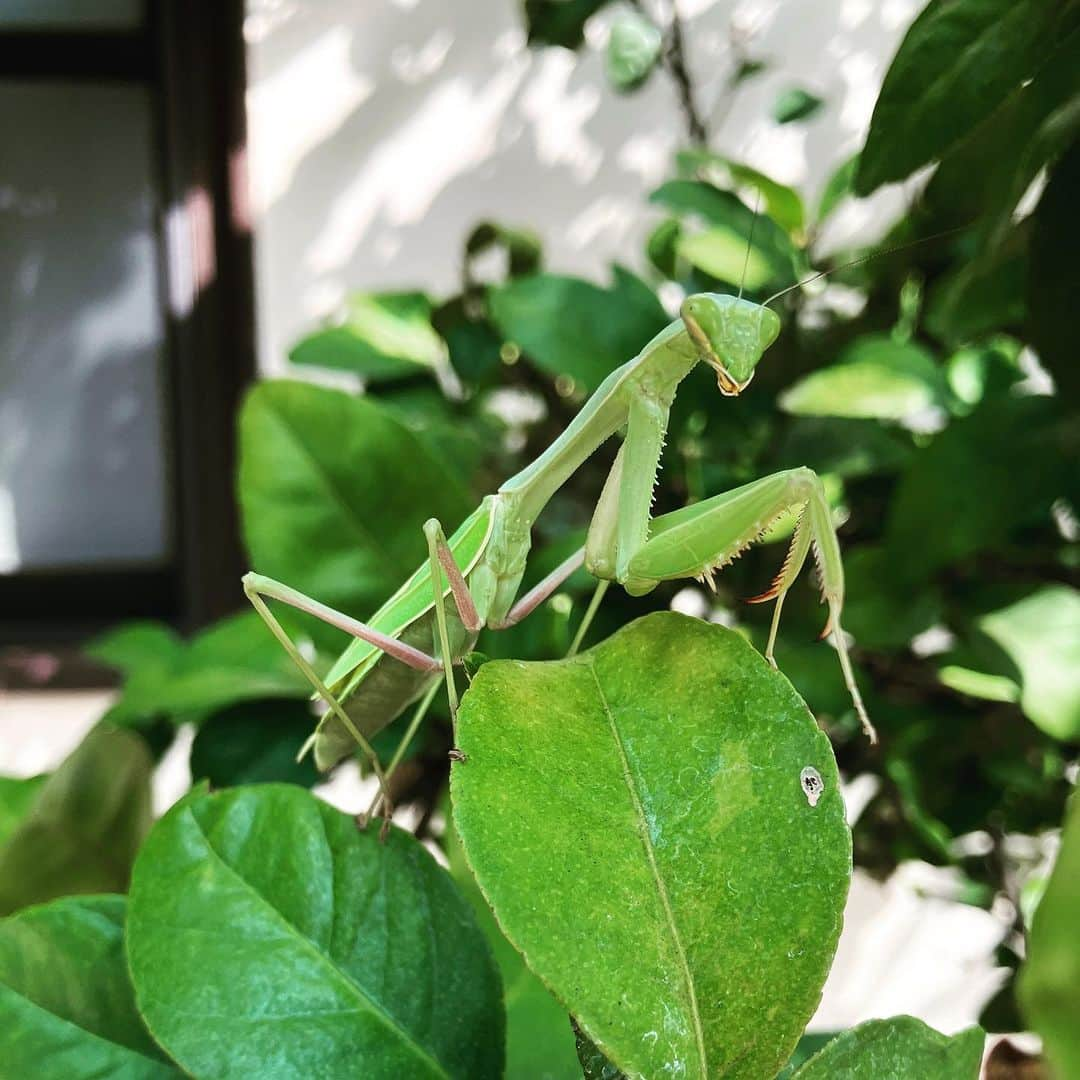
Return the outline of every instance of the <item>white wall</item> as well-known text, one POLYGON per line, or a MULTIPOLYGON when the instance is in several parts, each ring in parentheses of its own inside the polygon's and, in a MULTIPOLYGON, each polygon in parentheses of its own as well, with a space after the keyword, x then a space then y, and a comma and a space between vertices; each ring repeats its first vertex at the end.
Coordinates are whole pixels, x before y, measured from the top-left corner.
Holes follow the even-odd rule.
MULTIPOLYGON (((672 151, 681 142, 681 120, 669 80, 656 76, 641 93, 621 99, 605 86, 599 50, 608 13, 600 13, 588 27, 592 47, 577 57, 562 49, 526 50, 519 0, 248 0, 250 162, 256 225, 260 361, 264 370, 279 370, 289 344, 335 306, 349 289, 421 286, 442 294, 455 288, 463 236, 482 217, 533 226, 544 237, 549 267, 600 278, 613 258, 640 266, 641 240, 657 217, 644 206, 645 194, 666 177, 672 151)), ((835 165, 860 146, 884 70, 919 0, 680 0, 691 67, 707 112, 717 117, 725 106, 716 99, 733 63, 727 33, 732 24, 749 37, 748 52, 771 61, 770 71, 746 84, 713 136, 713 146, 816 194, 835 165), (767 117, 778 90, 798 83, 826 98, 828 107, 810 123, 776 127, 767 117)), ((841 229, 885 224, 873 207, 858 206, 841 229)))

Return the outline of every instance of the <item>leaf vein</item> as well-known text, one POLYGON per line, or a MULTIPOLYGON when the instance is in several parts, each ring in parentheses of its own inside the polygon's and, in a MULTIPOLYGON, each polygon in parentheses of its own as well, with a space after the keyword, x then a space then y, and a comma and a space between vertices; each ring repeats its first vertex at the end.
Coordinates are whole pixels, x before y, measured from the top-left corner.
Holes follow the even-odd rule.
POLYGON ((660 873, 643 806, 617 724, 596 672, 593 662, 589 660, 587 665, 591 674, 618 753, 624 779, 632 800, 638 821, 638 832, 663 909, 681 972, 685 983, 701 1070, 701 1077, 708 1077, 708 1064, 706 1055, 703 1030, 693 978, 675 918, 665 883, 660 873))

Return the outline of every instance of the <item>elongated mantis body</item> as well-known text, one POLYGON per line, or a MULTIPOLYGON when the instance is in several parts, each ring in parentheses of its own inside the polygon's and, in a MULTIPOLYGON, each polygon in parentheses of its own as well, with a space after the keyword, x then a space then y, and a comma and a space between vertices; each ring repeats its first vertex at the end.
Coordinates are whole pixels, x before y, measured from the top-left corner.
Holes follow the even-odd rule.
POLYGON ((728 295, 704 293, 687 297, 677 318, 629 361, 608 376, 561 435, 536 460, 489 495, 447 540, 435 519, 424 525, 430 557, 368 622, 361 623, 271 579, 250 572, 243 580, 246 594, 329 707, 314 734, 314 757, 321 770, 331 767, 361 744, 382 781, 383 775, 368 740, 430 689, 435 679, 445 678, 453 712, 457 705, 452 669, 474 646, 481 629, 509 627, 531 612, 581 565, 602 583, 616 582, 632 595, 643 595, 665 580, 696 578, 708 581, 787 511, 799 514, 788 554, 770 589, 754 600, 776 599, 765 656, 771 664, 782 603, 813 546, 836 651, 856 710, 870 739, 876 739, 854 678, 841 625, 844 585, 839 547, 820 479, 804 467, 777 473, 653 519, 651 503, 671 405, 680 383, 699 362, 714 369, 721 393, 731 397, 745 390, 763 353, 779 336, 780 320, 770 308, 728 295), (625 435, 596 507, 583 548, 527 595, 518 599, 535 521, 553 495, 602 443, 625 427, 625 435), (284 602, 353 634, 354 639, 323 680, 313 671, 266 605, 266 599, 284 602))

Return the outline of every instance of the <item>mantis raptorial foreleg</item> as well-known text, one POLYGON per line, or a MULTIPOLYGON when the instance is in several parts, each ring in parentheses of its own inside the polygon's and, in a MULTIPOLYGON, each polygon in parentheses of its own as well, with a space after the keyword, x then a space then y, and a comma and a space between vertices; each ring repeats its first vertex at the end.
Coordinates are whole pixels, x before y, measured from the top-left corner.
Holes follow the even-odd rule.
MULTIPOLYGON (((868 718, 854 677, 840 620, 845 586, 838 542, 821 481, 811 469, 799 468, 771 475, 651 521, 648 540, 630 553, 618 552, 619 560, 625 559, 627 582, 631 588, 636 580, 650 582, 696 576, 712 584, 712 573, 731 562, 784 513, 796 510, 800 515, 786 560, 769 590, 756 600, 777 599, 766 655, 771 664, 782 600, 801 569, 811 546, 815 548, 823 597, 830 611, 823 637, 831 631, 844 677, 861 723, 872 742, 877 736, 868 718)), ((620 506, 620 520, 636 509, 620 506)), ((628 527, 626 535, 637 535, 628 527)))

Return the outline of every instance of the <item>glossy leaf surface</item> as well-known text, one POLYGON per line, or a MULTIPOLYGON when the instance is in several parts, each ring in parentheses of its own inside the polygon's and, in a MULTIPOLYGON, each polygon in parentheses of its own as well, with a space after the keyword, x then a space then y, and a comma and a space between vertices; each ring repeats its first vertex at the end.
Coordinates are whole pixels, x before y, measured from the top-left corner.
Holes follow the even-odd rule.
POLYGON ((228 790, 211 796, 199 790, 172 809, 149 835, 134 871, 128 922, 128 954, 139 1006, 156 1037, 188 1071, 201 1076, 495 1077, 502 1071, 504 1034, 498 975, 482 934, 448 876, 412 836, 393 828, 384 844, 376 827, 361 832, 354 820, 296 787, 268 785, 228 790))
POLYGON ((6 914, 24 906, 68 894, 125 891, 133 858, 151 822, 150 774, 153 766, 145 742, 137 734, 99 724, 41 785, 0 851, 0 913, 6 914))
POLYGON ((969 1028, 951 1037, 943 1035, 913 1017, 902 1016, 884 1020, 873 1020, 838 1035, 793 1074, 792 1080, 861 1080, 872 1077, 876 1080, 966 1080, 978 1080, 985 1036, 980 1027, 969 1028))
POLYGON ((470 510, 464 489, 442 464, 431 456, 416 437, 374 401, 315 386, 283 380, 259 384, 249 394, 241 414, 239 488, 245 538, 254 569, 363 619, 417 567, 427 551, 421 527, 429 517, 438 517, 451 530, 470 510))
POLYGON ((432 304, 426 294, 415 292, 361 293, 349 297, 345 319, 341 324, 318 330, 298 342, 291 350, 289 358, 293 363, 353 372, 369 382, 385 382, 433 371, 446 359, 445 346, 431 324, 432 304))
POLYGON ((154 1043, 137 1013, 123 950, 125 900, 117 895, 61 899, 0 921, 0 1075, 7 1077, 33 1077, 37 1080, 96 1080, 105 1076, 119 1080, 161 1080, 182 1075, 154 1043))
POLYGON ((606 289, 581 279, 553 274, 539 274, 516 279, 488 293, 493 319, 507 339, 517 344, 543 371, 553 376, 570 376, 581 390, 593 390, 612 370, 631 359, 669 321, 652 291, 634 275, 616 266, 612 286, 606 289))
POLYGON ((836 363, 813 372, 788 389, 780 398, 781 407, 787 412, 800 415, 897 420, 943 404, 946 390, 944 375, 926 350, 914 344, 900 344, 883 335, 867 336, 855 344, 836 363))
POLYGON ((773 1074, 786 1061, 817 1001, 836 943, 850 870, 850 848, 831 747, 790 684, 736 633, 667 612, 642 618, 577 658, 547 663, 492 661, 481 667, 463 701, 455 740, 468 759, 452 767, 453 812, 470 863, 506 934, 611 1062, 629 1074, 752 1077, 773 1074), (800 773, 814 767, 824 780, 824 796, 812 807, 801 787, 800 773))
POLYGON ((903 179, 916 168, 940 156, 968 130, 990 113, 1022 79, 1030 75, 1039 60, 1056 0, 935 0, 928 4, 909 29, 887 73, 875 107, 866 144, 862 151, 855 182, 856 192, 864 196, 883 183, 903 179))

